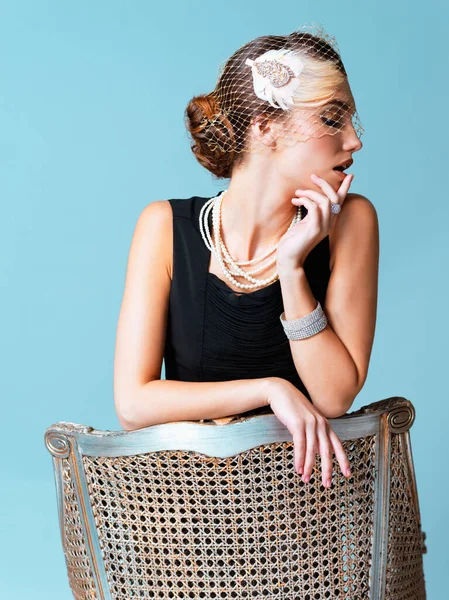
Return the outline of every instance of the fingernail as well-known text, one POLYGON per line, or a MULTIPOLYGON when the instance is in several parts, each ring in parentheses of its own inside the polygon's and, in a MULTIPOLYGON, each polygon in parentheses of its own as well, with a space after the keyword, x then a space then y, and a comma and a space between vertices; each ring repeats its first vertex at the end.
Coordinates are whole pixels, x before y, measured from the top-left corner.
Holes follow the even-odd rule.
POLYGON ((304 483, 308 483, 310 479, 310 477, 308 476, 303 476, 302 479, 304 483))
POLYGON ((319 179, 319 177, 315 174, 311 174, 311 178, 315 179, 319 179))
POLYGON ((349 476, 351 475, 351 471, 350 469, 346 469, 345 474, 347 475, 345 476, 349 476))

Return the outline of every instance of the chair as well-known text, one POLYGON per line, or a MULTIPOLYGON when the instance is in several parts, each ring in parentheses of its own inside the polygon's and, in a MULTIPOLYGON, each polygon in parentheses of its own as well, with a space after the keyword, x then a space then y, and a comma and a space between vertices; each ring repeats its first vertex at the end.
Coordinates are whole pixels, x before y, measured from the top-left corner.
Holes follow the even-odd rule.
POLYGON ((426 551, 421 522, 409 431, 416 416, 412 403, 403 397, 391 397, 329 422, 343 444, 351 464, 352 477, 345 479, 334 456, 333 486, 325 489, 321 483, 321 462, 318 453, 310 482, 306 485, 294 469, 292 436, 272 412, 237 415, 222 419, 165 423, 133 431, 102 431, 86 426, 59 421, 45 431, 45 443, 53 459, 61 534, 70 587, 76 600, 184 599, 245 599, 316 600, 339 598, 349 600, 420 600, 426 598, 422 556, 426 551))

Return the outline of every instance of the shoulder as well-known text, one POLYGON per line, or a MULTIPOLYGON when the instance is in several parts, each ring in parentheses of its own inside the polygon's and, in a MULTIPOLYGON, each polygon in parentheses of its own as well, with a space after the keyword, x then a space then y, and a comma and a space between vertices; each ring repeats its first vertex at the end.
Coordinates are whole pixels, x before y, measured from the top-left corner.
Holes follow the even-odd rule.
POLYGON ((147 243, 152 245, 157 243, 159 250, 159 257, 165 260, 170 279, 172 279, 172 266, 173 262, 172 258, 173 250, 173 211, 169 200, 154 200, 143 208, 138 218, 135 231, 135 236, 137 240, 141 240, 143 244, 147 243))
POLYGON ((376 209, 374 205, 366 196, 355 193, 348 193, 342 205, 341 211, 336 217, 329 233, 330 257, 330 268, 332 269, 337 255, 342 251, 342 247, 346 246, 354 248, 358 243, 369 242, 378 239, 379 232, 378 217, 376 209))
POLYGON ((172 209, 169 200, 157 200, 151 202, 143 208, 138 218, 136 229, 137 236, 147 239, 151 236, 163 240, 167 238, 171 238, 172 232, 172 209))
POLYGON ((143 208, 139 217, 139 219, 144 223, 148 223, 152 222, 157 221, 161 223, 171 221, 172 217, 172 210, 171 205, 169 200, 155 200, 150 203, 143 208))
POLYGON ((356 226, 371 226, 378 221, 376 208, 372 202, 364 195, 353 193, 348 193, 342 205, 341 211, 335 220, 333 230, 336 237, 347 231, 347 229, 356 226))

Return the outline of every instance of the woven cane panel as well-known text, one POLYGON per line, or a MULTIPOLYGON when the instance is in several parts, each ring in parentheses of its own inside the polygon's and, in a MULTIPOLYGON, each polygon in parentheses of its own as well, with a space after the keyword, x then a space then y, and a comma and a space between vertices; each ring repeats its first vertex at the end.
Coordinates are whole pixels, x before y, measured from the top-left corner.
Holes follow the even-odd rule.
POLYGON ((257 447, 228 458, 217 458, 190 451, 164 451, 128 457, 83 457, 87 480, 110 588, 114 600, 144 599, 209 599, 278 598, 284 600, 318 600, 336 597, 349 600, 364 600, 368 597, 372 534, 375 460, 374 437, 342 442, 352 465, 353 477, 349 480, 343 477, 334 457, 334 480, 332 489, 321 486, 321 467, 319 454, 310 482, 305 485, 293 467, 293 443, 274 443, 257 447))
POLYGON ((407 468, 405 451, 401 452, 400 439, 400 434, 392 434, 391 459, 390 509, 389 526, 388 555, 386 586, 386 597, 390 600, 425 600, 426 596, 423 569, 420 523, 419 519, 418 508, 413 501, 410 489, 410 480, 407 468))
POLYGON ((97 600, 96 590, 85 544, 75 490, 72 477, 70 464, 67 459, 62 459, 62 471, 64 503, 64 521, 65 543, 64 551, 67 568, 70 587, 76 600, 97 600))

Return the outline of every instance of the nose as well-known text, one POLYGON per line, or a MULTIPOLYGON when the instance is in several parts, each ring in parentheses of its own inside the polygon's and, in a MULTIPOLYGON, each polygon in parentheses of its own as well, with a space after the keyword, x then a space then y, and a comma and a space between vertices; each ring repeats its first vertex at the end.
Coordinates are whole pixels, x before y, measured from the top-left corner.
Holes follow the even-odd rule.
POLYGON ((345 151, 351 152, 355 152, 361 150, 363 146, 363 144, 357 135, 354 126, 352 122, 347 125, 344 137, 344 147, 345 151))

